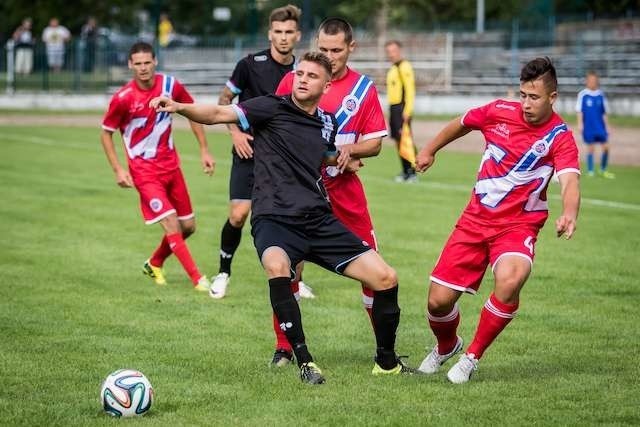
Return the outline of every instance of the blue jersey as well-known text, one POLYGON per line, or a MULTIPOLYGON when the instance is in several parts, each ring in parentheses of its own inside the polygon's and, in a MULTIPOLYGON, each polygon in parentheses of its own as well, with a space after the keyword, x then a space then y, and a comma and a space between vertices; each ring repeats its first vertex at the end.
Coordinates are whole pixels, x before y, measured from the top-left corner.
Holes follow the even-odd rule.
POLYGON ((608 106, 606 98, 601 90, 591 90, 586 88, 578 93, 576 108, 576 112, 583 115, 583 137, 586 142, 592 142, 596 141, 603 142, 607 140, 608 135, 604 119, 604 115, 608 113, 608 106))

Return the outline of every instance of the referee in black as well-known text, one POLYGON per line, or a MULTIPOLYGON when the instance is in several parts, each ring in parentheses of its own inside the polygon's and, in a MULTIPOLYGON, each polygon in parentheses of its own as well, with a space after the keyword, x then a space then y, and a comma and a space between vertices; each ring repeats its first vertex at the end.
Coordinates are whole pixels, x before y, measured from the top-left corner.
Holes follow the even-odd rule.
POLYGON ((254 98, 236 105, 224 106, 197 104, 181 104, 163 96, 151 100, 151 106, 161 112, 176 112, 194 121, 206 124, 239 122, 242 128, 254 127, 255 180, 252 197, 252 232, 256 249, 269 280, 271 304, 294 351, 299 368, 302 381, 311 384, 323 384, 325 380, 319 367, 315 364, 306 344, 299 307, 290 286, 296 264, 304 260, 311 261, 327 269, 359 281, 375 291, 372 312, 377 348, 372 374, 398 374, 416 372, 402 364, 395 352, 396 331, 399 323, 398 289, 396 273, 381 257, 378 253, 342 225, 333 215, 322 184, 320 169, 323 163, 335 165, 343 171, 351 157, 349 150, 337 151, 334 144, 337 127, 335 117, 317 108, 320 97, 329 88, 331 76, 331 63, 323 53, 311 52, 303 55, 295 73, 292 95, 281 97, 272 95, 254 98))
MULTIPOLYGON (((292 4, 272 10, 270 15, 268 36, 270 43, 269 49, 248 55, 237 63, 219 97, 218 104, 223 105, 231 104, 233 99, 238 96, 240 102, 256 97, 274 93, 282 77, 294 69, 295 59, 293 51, 301 36, 299 25, 301 10, 292 4)), ((250 129, 242 130, 235 124, 228 124, 230 135, 233 143, 232 160, 229 187, 229 216, 221 230, 219 264, 218 274, 214 277, 210 289, 210 296, 219 300, 225 296, 230 281, 232 260, 241 240, 242 230, 251 209, 251 194, 254 178, 251 142, 253 138, 250 129)))

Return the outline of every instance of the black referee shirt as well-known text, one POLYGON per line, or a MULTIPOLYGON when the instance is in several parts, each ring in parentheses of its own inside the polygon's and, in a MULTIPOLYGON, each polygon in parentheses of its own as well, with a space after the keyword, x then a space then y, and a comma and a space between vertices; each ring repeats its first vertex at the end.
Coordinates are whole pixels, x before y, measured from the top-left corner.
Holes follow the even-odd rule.
POLYGON ((337 130, 337 123, 333 114, 327 113, 318 108, 315 114, 311 115, 297 107, 293 102, 290 95, 281 97, 270 95, 253 98, 234 106, 239 117, 240 126, 245 129, 251 126, 254 131, 254 171, 255 179, 252 196, 252 217, 263 215, 274 215, 296 217, 322 214, 331 211, 323 185, 320 170, 323 162, 328 153, 336 153, 336 148, 334 144, 337 130))

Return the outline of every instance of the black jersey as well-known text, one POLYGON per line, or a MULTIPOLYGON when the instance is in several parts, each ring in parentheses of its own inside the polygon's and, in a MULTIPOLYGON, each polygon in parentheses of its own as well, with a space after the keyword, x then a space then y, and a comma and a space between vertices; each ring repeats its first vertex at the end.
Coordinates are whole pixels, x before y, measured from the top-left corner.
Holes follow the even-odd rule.
POLYGON ((311 115, 297 107, 289 96, 268 95, 251 99, 234 106, 238 115, 240 125, 244 130, 251 126, 254 132, 254 168, 255 180, 252 195, 252 216, 273 215, 294 217, 298 216, 323 214, 331 211, 323 185, 320 171, 325 155, 336 152, 335 141, 337 126, 335 116, 318 108, 315 114, 311 115))
POLYGON ((273 59, 269 49, 254 54, 250 54, 238 62, 231 76, 226 85, 234 94, 239 95, 240 102, 256 97, 275 93, 279 83, 286 74, 294 69, 295 59, 291 64, 285 65, 279 63, 273 59))

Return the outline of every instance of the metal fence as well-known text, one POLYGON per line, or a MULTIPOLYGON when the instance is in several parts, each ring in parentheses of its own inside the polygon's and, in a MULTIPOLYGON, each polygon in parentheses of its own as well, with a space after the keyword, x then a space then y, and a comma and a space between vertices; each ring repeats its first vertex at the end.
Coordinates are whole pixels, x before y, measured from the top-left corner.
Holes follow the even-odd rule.
MULTIPOLYGON (((403 41, 405 54, 414 65, 419 94, 500 95, 517 89, 519 70, 522 64, 536 56, 550 56, 557 67, 561 87, 564 93, 575 93, 581 88, 584 74, 588 69, 600 73, 602 85, 610 96, 640 97, 640 20, 556 24, 538 31, 522 30, 514 20, 510 30, 489 31, 479 35, 474 33, 396 33, 388 35, 403 41)), ((130 43, 119 45, 102 42, 88 44, 81 40, 75 40, 66 46, 64 66, 60 72, 52 72, 47 65, 45 48, 37 43, 33 50, 33 68, 30 74, 16 74, 14 59, 15 52, 11 45, 5 46, 0 57, 0 89, 10 93, 14 92, 54 91, 72 93, 100 93, 111 92, 131 77, 127 65, 127 53, 130 43)), ((245 38, 209 40, 198 47, 175 47, 158 51, 159 69, 174 75, 185 83, 195 93, 217 94, 224 84, 238 59, 250 52, 264 49, 268 43, 245 38)), ((384 89, 384 74, 388 66, 381 41, 372 35, 357 33, 358 46, 350 61, 353 67, 373 77, 380 88, 384 89)), ((300 43, 299 53, 311 47, 312 40, 307 40, 300 43)))

